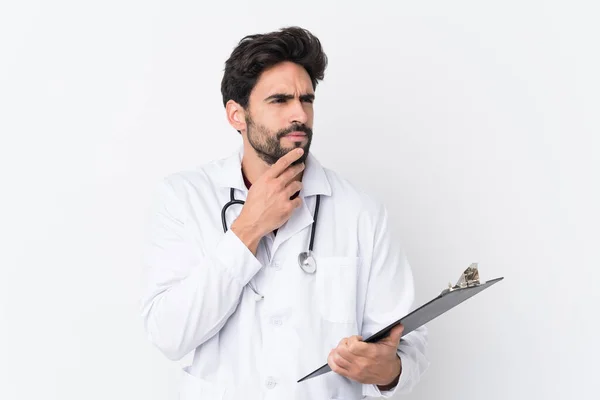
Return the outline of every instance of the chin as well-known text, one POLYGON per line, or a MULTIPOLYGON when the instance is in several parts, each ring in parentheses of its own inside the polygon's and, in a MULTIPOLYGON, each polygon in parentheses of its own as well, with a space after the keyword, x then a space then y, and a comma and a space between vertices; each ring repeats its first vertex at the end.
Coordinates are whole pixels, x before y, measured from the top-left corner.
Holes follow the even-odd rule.
POLYGON ((296 165, 301 163, 305 163, 309 153, 305 149, 305 151, 301 157, 297 160, 292 163, 292 165, 296 165))

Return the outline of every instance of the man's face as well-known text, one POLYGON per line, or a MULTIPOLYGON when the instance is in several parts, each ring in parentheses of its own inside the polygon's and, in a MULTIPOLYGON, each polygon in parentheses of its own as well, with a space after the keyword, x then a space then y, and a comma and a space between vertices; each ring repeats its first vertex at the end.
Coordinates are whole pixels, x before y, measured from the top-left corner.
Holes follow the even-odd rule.
POLYGON ((248 109, 245 116, 246 124, 246 134, 249 142, 261 159, 270 165, 274 164, 278 159, 294 148, 300 147, 304 148, 304 154, 296 163, 304 162, 308 154, 312 138, 314 92, 310 77, 304 68, 291 62, 283 62, 263 71, 250 95, 248 109))

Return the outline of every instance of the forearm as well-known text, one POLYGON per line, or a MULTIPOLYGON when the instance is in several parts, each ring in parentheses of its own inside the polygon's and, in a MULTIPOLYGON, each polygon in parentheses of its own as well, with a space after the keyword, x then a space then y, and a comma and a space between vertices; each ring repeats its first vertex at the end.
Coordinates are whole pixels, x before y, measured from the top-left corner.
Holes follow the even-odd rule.
POLYGON ((214 335, 224 326, 236 307, 244 287, 262 266, 258 261, 233 232, 228 232, 214 250, 197 264, 191 266, 186 276, 180 279, 173 279, 174 270, 169 270, 168 261, 163 259, 153 260, 154 278, 150 280, 143 316, 146 330, 151 341, 169 358, 176 360, 181 358, 214 335))
POLYGON ((248 223, 239 217, 232 225, 231 229, 245 246, 246 246, 253 255, 256 255, 259 243, 264 234, 260 231, 258 226, 253 224, 248 223))

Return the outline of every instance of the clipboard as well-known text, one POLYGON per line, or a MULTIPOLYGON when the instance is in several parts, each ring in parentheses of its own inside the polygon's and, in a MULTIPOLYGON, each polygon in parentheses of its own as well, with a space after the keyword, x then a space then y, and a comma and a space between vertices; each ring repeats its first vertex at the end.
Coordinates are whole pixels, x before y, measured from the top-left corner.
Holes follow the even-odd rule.
MULTIPOLYGON (((362 341, 369 343, 374 343, 388 336, 392 328, 400 324, 404 326, 403 336, 418 328, 453 308, 463 302, 493 285, 498 282, 504 279, 503 277, 492 279, 482 284, 479 278, 478 263, 473 263, 463 272, 458 281, 454 286, 450 283, 438 296, 413 311, 405 316, 399 319, 362 341)), ((331 371, 330 365, 325 364, 297 381, 299 383, 326 373, 331 371)))

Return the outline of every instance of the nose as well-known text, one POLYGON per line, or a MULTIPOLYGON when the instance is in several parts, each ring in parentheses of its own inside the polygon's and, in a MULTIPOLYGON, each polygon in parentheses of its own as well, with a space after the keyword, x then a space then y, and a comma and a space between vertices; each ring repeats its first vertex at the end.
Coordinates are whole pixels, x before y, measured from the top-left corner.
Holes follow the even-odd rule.
POLYGON ((305 109, 302 101, 294 101, 292 107, 290 117, 290 122, 295 123, 306 124, 309 118, 308 113, 305 109))

